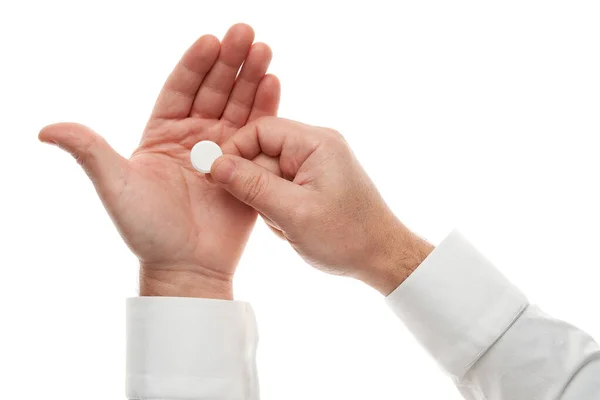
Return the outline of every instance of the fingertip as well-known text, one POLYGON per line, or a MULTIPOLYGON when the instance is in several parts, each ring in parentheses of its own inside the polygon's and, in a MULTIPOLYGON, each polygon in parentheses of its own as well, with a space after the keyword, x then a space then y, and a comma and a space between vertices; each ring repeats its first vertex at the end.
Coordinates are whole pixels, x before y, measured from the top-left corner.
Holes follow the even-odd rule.
POLYGON ((262 42, 257 42, 252 45, 251 50, 252 53, 257 53, 260 57, 262 59, 266 59, 271 60, 273 55, 272 50, 266 43, 262 42))
POLYGON ((38 134, 38 138, 41 142, 48 143, 53 143, 65 132, 84 129, 89 130, 91 129, 81 124, 69 122, 62 122, 48 125, 42 128, 38 134))
POLYGON ((217 37, 211 34, 207 34, 200 37, 187 51, 182 60, 183 65, 188 69, 193 71, 204 70, 204 66, 208 65, 210 67, 216 60, 220 51, 221 43, 217 37))
POLYGON ((64 125, 61 123, 56 123, 54 124, 46 125, 39 131, 38 135, 38 139, 42 142, 43 142, 47 143, 52 141, 52 137, 54 136, 54 132, 56 131, 57 126, 58 126, 60 130, 60 125, 64 125))
POLYGON ((241 22, 240 22, 231 26, 228 31, 226 35, 233 34, 243 36, 245 37, 250 36, 254 38, 255 33, 253 28, 248 24, 241 22))
POLYGON ((45 126, 39 131, 37 136, 39 141, 46 143, 49 141, 48 136, 48 130, 49 126, 45 126))
POLYGON ((210 52, 214 52, 219 50, 221 42, 217 37, 211 34, 205 34, 196 41, 195 46, 199 47, 203 50, 210 52))
POLYGON ((220 57, 225 64, 232 66, 239 66, 247 55, 254 40, 254 32, 250 26, 245 24, 237 24, 232 26, 225 35, 221 43, 221 52, 220 57))
POLYGON ((280 96, 281 84, 279 79, 276 75, 272 74, 266 74, 263 78, 262 82, 261 82, 263 85, 265 90, 269 91, 275 96, 280 96))
POLYGON ((214 44, 212 45, 220 43, 220 41, 215 35, 211 34, 203 34, 197 41, 197 42, 201 42, 207 45, 214 44))
POLYGON ((244 23, 239 23, 232 26, 226 33, 221 43, 224 49, 227 49, 236 51, 240 51, 245 49, 245 52, 248 52, 254 40, 255 36, 254 30, 248 25, 244 23))

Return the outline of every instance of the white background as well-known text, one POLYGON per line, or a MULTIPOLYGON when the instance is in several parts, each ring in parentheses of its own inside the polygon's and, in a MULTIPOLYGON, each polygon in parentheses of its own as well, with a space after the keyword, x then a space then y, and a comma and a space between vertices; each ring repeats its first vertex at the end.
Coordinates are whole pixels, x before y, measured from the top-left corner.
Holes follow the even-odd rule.
MULTIPOLYGON (((162 83, 185 49, 202 33, 223 34, 232 23, 243 21, 254 26, 258 40, 268 42, 274 50, 272 70, 283 81, 281 116, 341 130, 393 209, 405 223, 435 244, 456 226, 538 304, 556 317, 566 319, 599 338, 600 210, 598 139, 600 132, 600 4, 595 1, 482 1, 316 2, 195 1, 185 2, 3 2, 0 6, 0 172, 1 176, 0 217, 0 397, 8 399, 124 399, 124 298, 136 295, 137 262, 119 238, 85 174, 67 154, 36 141, 41 126, 63 120, 83 122, 102 134, 123 155, 133 151, 162 83)), ((379 294, 357 282, 328 276, 306 267, 291 249, 259 223, 240 265, 235 297, 253 302, 261 334, 259 361, 263 399, 459 399, 454 388, 386 307, 379 294)))

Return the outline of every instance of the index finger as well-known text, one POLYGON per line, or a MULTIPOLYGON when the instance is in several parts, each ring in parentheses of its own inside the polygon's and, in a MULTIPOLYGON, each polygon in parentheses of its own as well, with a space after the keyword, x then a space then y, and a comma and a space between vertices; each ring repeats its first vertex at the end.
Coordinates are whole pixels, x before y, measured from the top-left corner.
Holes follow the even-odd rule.
POLYGON ((262 153, 272 157, 278 157, 281 170, 284 175, 293 177, 304 162, 317 148, 322 139, 322 128, 315 127, 298 122, 281 118, 271 117, 264 117, 256 120, 242 127, 222 145, 222 149, 225 154, 237 155, 249 160, 253 159, 262 153))

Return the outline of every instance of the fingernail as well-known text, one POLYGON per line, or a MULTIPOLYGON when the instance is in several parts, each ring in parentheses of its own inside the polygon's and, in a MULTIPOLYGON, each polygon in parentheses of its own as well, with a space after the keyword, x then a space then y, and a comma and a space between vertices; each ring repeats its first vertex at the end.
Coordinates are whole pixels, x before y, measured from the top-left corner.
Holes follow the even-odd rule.
POLYGON ((236 166, 235 162, 228 158, 221 157, 217 159, 213 165, 213 168, 211 172, 211 177, 216 181, 223 184, 231 183, 236 166))

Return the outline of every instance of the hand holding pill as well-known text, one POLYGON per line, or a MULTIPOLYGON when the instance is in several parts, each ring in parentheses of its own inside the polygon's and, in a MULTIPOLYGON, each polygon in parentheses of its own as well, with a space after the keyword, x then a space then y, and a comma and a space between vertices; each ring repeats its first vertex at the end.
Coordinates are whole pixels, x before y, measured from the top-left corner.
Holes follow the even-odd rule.
POLYGON ((340 134, 334 130, 307 125, 279 118, 270 117, 260 119, 243 127, 221 146, 226 154, 212 163, 211 178, 239 199, 258 210, 272 228, 278 230, 304 259, 315 267, 334 274, 349 275, 362 280, 387 295, 417 266, 432 249, 430 245, 413 234, 394 216, 340 134), (251 161, 261 154, 278 159, 278 169, 270 171, 251 161))

